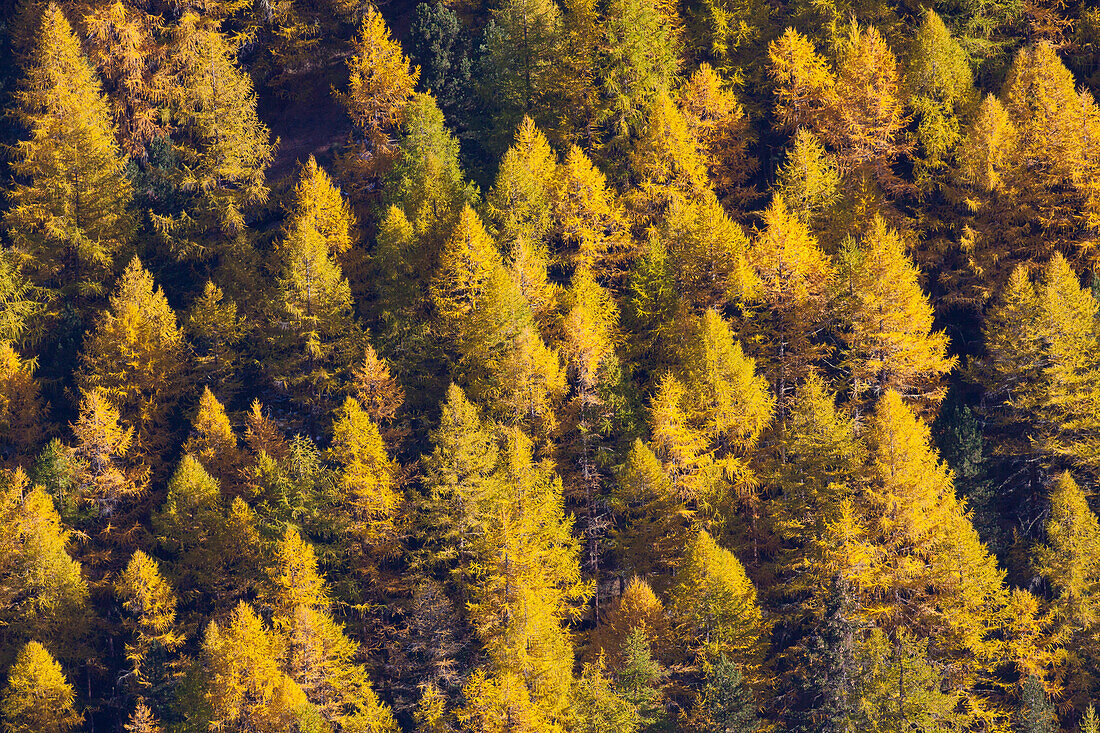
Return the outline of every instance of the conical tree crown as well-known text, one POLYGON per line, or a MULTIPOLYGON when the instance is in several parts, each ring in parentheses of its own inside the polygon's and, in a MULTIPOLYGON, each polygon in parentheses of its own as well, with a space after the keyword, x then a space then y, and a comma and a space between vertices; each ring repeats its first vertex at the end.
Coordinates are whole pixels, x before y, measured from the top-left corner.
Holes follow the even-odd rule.
POLYGON ((489 212, 497 227, 502 241, 510 243, 521 237, 528 239, 538 247, 542 246, 551 227, 551 207, 554 181, 557 175, 557 161, 545 137, 529 117, 524 117, 515 135, 514 143, 502 159, 495 183, 488 197, 489 212))
POLYGON ((75 692, 67 681, 60 665, 40 643, 32 641, 24 645, 8 675, 8 681, 0 699, 0 718, 5 722, 5 729, 14 733, 67 733, 80 725, 82 717, 75 709, 75 692))
POLYGON ((1040 548, 1036 559, 1039 570, 1057 592, 1060 609, 1072 623, 1085 627, 1094 623, 1097 617, 1096 603, 1100 589, 1100 522, 1089 506, 1084 493, 1068 472, 1062 474, 1053 484, 1050 494, 1050 513, 1045 526, 1046 542, 1040 548))
POLYGON ((9 192, 11 205, 5 215, 5 223, 14 242, 31 258, 30 264, 43 284, 77 296, 98 295, 111 270, 115 256, 129 241, 133 225, 128 210, 132 195, 128 177, 123 172, 124 160, 115 140, 110 115, 99 82, 83 54, 76 36, 60 8, 52 2, 45 10, 23 88, 16 95, 20 119, 32 135, 14 146, 13 170, 20 180, 9 192))
POLYGON ((352 235, 355 225, 355 220, 349 205, 324 169, 319 166, 311 155, 302 167, 299 180, 293 194, 293 202, 290 209, 291 227, 311 228, 323 237, 333 255, 345 254, 353 246, 352 235))

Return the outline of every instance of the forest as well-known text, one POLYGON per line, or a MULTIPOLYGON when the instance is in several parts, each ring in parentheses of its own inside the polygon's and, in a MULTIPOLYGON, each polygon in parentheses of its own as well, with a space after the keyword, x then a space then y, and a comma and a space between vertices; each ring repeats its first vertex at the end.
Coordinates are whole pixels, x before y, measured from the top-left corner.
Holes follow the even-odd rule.
POLYGON ((1100 733, 1100 373, 1100 9, 1090 0, 214 0, 0 0, 0 732, 41 733, 1100 733))

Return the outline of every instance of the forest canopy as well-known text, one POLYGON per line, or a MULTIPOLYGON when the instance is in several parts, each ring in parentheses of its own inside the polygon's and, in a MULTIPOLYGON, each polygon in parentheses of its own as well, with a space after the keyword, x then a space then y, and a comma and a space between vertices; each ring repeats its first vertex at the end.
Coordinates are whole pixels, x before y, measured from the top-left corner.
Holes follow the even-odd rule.
POLYGON ((1100 733, 1100 407, 1100 12, 1087 0, 440 0, 0 0, 0 683, 0 733, 93 733, 1100 733))

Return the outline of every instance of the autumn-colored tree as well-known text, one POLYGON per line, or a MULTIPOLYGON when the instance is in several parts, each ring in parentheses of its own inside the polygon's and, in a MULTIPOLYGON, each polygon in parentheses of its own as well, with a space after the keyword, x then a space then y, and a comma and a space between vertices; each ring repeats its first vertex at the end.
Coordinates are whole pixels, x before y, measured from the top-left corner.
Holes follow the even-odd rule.
POLYGON ((489 214, 497 229, 499 240, 510 247, 521 237, 539 249, 543 249, 552 225, 551 208, 555 180, 557 176, 557 162, 547 140, 530 117, 525 116, 516 131, 514 141, 501 160, 495 183, 487 198, 489 214))
POLYGON ((0 441, 0 455, 4 464, 17 464, 25 460, 40 443, 45 432, 44 412, 39 385, 34 376, 35 360, 23 359, 9 342, 0 342, 0 435, 4 436, 0 441))
POLYGON ((916 156, 919 162, 917 185, 926 190, 944 182, 951 157, 962 138, 961 119, 978 100, 969 61, 965 51, 933 9, 928 9, 925 13, 910 50, 905 76, 910 106, 918 117, 916 156))
POLYGON ((571 533, 571 520, 563 515, 561 484, 548 461, 537 462, 531 457, 532 442, 518 429, 509 430, 499 470, 500 488, 486 508, 485 533, 475 538, 479 559, 468 615, 483 643, 494 678, 522 680, 524 694, 546 723, 559 723, 566 713, 572 680, 573 645, 561 623, 573 616, 590 591, 581 578, 578 560, 579 548, 571 533))
POLYGON ((551 333, 559 317, 561 288, 549 278, 550 260, 545 248, 540 246, 537 242, 521 237, 513 242, 506 265, 517 291, 523 296, 536 326, 541 334, 551 333))
POLYGON ((207 674, 204 697, 211 710, 211 725, 218 728, 233 727, 246 724, 259 733, 275 733, 293 727, 299 716, 307 713, 309 705, 301 688, 279 668, 279 641, 248 604, 242 602, 223 623, 211 622, 207 628, 203 645, 203 653, 207 674))
POLYGON ((764 215, 765 228, 753 242, 748 254, 758 281, 748 301, 752 314, 747 320, 746 339, 760 356, 778 402, 781 423, 785 418, 787 401, 795 385, 806 377, 809 368, 828 351, 817 337, 830 319, 828 309, 833 271, 828 259, 821 251, 805 222, 787 208, 785 200, 777 194, 764 215))
POLYGON ((229 489, 238 478, 242 457, 239 451, 237 438, 230 423, 224 407, 208 387, 203 390, 196 414, 192 422, 191 433, 183 447, 183 451, 199 460, 207 471, 222 484, 223 488, 229 489))
POLYGON ((70 453, 75 462, 75 484, 79 496, 94 506, 101 517, 111 517, 143 494, 146 488, 143 472, 133 466, 133 447, 134 429, 120 424, 120 412, 103 389, 94 389, 84 393, 77 420, 71 427, 76 441, 70 453))
POLYGON ((277 320, 268 340, 275 352, 267 364, 275 381, 298 401, 308 407, 311 420, 327 411, 352 361, 360 335, 352 316, 353 301, 350 286, 333 254, 329 240, 308 217, 304 219, 294 219, 279 252, 281 271, 271 307, 277 320))
POLYGON ((818 130, 836 146, 841 161, 848 169, 861 169, 873 174, 878 182, 885 187, 898 186, 899 180, 890 167, 907 149, 903 133, 906 123, 905 99, 898 62, 885 40, 874 27, 862 29, 853 21, 842 43, 833 96, 834 106, 829 116, 828 125, 818 130))
POLYGON ((152 522, 161 545, 171 559, 171 579, 185 608, 214 608, 227 610, 255 584, 259 563, 258 551, 260 543, 255 512, 239 497, 226 506, 217 483, 194 456, 184 456, 169 482, 165 501, 155 513, 152 522))
POLYGON ((8 193, 10 204, 4 215, 5 226, 38 283, 80 303, 99 297, 114 268, 114 257, 129 244, 133 223, 128 209, 133 194, 127 177, 123 174, 124 159, 115 139, 111 116, 99 82, 61 8, 51 3, 44 11, 22 89, 16 93, 19 120, 31 135, 14 146, 12 169, 17 181, 8 193))
POLYGON ((685 549, 685 555, 676 575, 676 583, 672 591, 672 605, 682 644, 701 661, 715 663, 723 656, 734 661, 751 679, 757 675, 763 658, 763 641, 767 626, 757 602, 756 591, 737 558, 729 551, 721 547, 704 531, 699 531, 685 549))
POLYGON ((154 286, 153 278, 135 257, 123 272, 109 305, 85 343, 80 382, 84 390, 101 390, 112 398, 127 423, 133 427, 138 450, 152 458, 171 437, 170 419, 181 392, 188 365, 186 347, 174 313, 161 289, 154 286))
POLYGON ((600 69, 601 109, 611 163, 617 167, 622 164, 613 158, 630 150, 632 137, 641 129, 648 111, 660 96, 670 92, 679 69, 678 47, 679 38, 671 18, 663 13, 661 4, 656 0, 612 0, 604 12, 600 69))
POLYGON ((251 80, 235 63, 235 47, 214 24, 194 12, 184 13, 175 26, 169 52, 171 85, 169 105, 176 128, 175 149, 180 161, 178 187, 190 195, 180 211, 153 212, 153 223, 174 255, 181 259, 205 259, 219 251, 218 242, 231 241, 243 232, 251 208, 268 200, 265 171, 274 156, 274 147, 269 141, 269 132, 258 116, 251 80))
POLYGON ((384 19, 372 3, 366 7, 354 47, 354 53, 348 61, 349 79, 348 91, 341 98, 354 124, 365 137, 365 151, 372 159, 371 173, 383 171, 379 167, 393 151, 392 135, 401 123, 404 108, 413 94, 420 74, 418 67, 411 67, 398 42, 392 39, 384 19))
POLYGON ((779 169, 775 193, 782 198, 789 210, 800 217, 808 225, 819 225, 820 215, 838 199, 841 177, 836 160, 825 150, 819 138, 806 128, 799 128, 794 136, 785 161, 779 169))
POLYGON ((60 665, 40 643, 31 640, 23 648, 8 674, 7 684, 0 698, 0 720, 4 720, 5 730, 15 733, 66 733, 75 729, 81 724, 82 717, 75 707, 75 692, 68 682, 60 665))
POLYGON ((724 85, 723 80, 713 68, 704 62, 692 75, 679 91, 677 100, 704 154, 710 182, 715 192, 726 205, 736 208, 752 200, 753 192, 747 184, 750 177, 756 170, 758 163, 748 150, 754 139, 754 135, 742 105, 724 85))
POLYGON ((303 541, 297 531, 288 527, 278 548, 273 580, 274 630, 285 642, 283 665, 285 673, 298 685, 308 701, 323 720, 342 729, 359 730, 369 733, 395 733, 397 729, 390 710, 379 702, 370 684, 365 668, 355 662, 358 646, 329 615, 329 602, 324 581, 318 573, 316 559, 312 547, 303 541))
POLYGON ((665 609, 648 583, 635 575, 628 582, 624 591, 605 615, 600 625, 592 632, 588 652, 589 658, 606 655, 613 669, 620 670, 628 663, 628 647, 632 636, 639 633, 647 648, 652 646, 665 651, 672 640, 669 620, 665 609))
POLYGON ((370 417, 379 425, 385 425, 393 421, 405 401, 405 392, 399 381, 392 375, 389 363, 379 356, 371 345, 367 344, 364 350, 364 358, 352 368, 352 390, 370 417))
POLYGON ((146 147, 154 138, 167 136, 167 129, 159 110, 168 91, 165 69, 164 47, 157 40, 164 30, 158 17, 116 1, 96 8, 83 19, 90 49, 90 58, 104 80, 121 146, 133 158, 144 158, 147 154, 146 147))
POLYGON ((208 280, 201 295, 193 302, 184 324, 195 354, 194 363, 200 379, 217 390, 225 397, 236 392, 241 386, 238 374, 241 345, 248 330, 246 323, 239 313, 236 302, 226 297, 221 288, 208 280))
POLYGON ((301 169, 288 213, 291 226, 310 229, 320 234, 325 240, 332 255, 339 257, 344 255, 353 247, 356 221, 348 203, 327 172, 318 165, 314 157, 310 156, 301 169))
POLYGON ((671 194, 658 237, 664 242, 675 273, 680 297, 695 309, 718 308, 752 294, 755 282, 747 258, 749 243, 740 225, 731 220, 713 193, 707 191, 697 198, 684 197, 678 193, 671 194))
POLYGON ((710 192, 706 161, 701 146, 685 116, 675 105, 668 93, 661 93, 653 102, 639 136, 630 153, 630 168, 633 178, 639 185, 631 194, 628 200, 635 217, 634 227, 641 230, 650 224, 659 221, 674 193, 693 199, 702 198, 705 192, 710 192))
POLYGON ((139 549, 133 555, 114 586, 128 615, 126 624, 131 634, 131 640, 126 646, 126 656, 139 685, 148 688, 164 681, 166 669, 157 669, 166 663, 164 657, 177 649, 184 642, 177 626, 175 594, 162 575, 157 562, 139 549))
POLYGON ((770 74, 775 85, 776 102, 775 107, 776 116, 784 126, 793 131, 802 128, 816 131, 827 122, 835 93, 836 81, 827 63, 816 51, 812 42, 793 28, 788 28, 782 36, 769 45, 770 74))
POLYGON ((555 233, 562 241, 562 257, 577 267, 588 267, 603 278, 614 281, 623 275, 633 248, 627 232, 626 215, 613 190, 608 188, 606 178, 579 147, 572 146, 566 155, 554 180, 553 212, 555 233))
POLYGON ((62 522, 51 497, 39 488, 31 488, 21 469, 0 477, 3 492, 0 496, 0 522, 5 538, 0 547, 0 564, 8 581, 0 594, 0 618, 10 630, 0 652, 8 659, 16 650, 16 646, 31 637, 66 645, 63 658, 70 659, 78 650, 77 639, 89 590, 81 572, 81 565, 68 554, 72 535, 62 522))
POLYGON ((356 399, 348 397, 338 412, 333 429, 333 439, 330 455, 343 469, 340 487, 343 501, 352 520, 354 539, 370 548, 385 547, 392 539, 397 511, 402 499, 396 485, 396 467, 388 455, 378 427, 356 399))
POLYGON ((841 331, 847 349, 844 358, 851 377, 854 397, 858 401, 874 400, 886 390, 897 390, 924 412, 937 405, 946 392, 940 378, 954 367, 955 359, 947 356, 947 337, 941 332, 932 332, 933 312, 919 283, 919 273, 907 256, 899 234, 888 227, 883 219, 876 217, 861 244, 850 243, 843 254, 839 274, 843 317, 848 326, 841 331))

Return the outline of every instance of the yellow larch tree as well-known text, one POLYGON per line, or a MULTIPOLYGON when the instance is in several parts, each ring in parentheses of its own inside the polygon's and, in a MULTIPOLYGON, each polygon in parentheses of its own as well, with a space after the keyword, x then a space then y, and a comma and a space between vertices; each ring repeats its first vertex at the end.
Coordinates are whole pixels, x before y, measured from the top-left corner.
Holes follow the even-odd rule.
POLYGON ((781 36, 769 45, 770 74, 776 86, 775 93, 776 99, 775 114, 783 125, 792 131, 803 128, 817 131, 827 121, 835 89, 836 80, 826 61, 818 54, 812 42, 793 28, 788 28, 781 36))
POLYGON ((147 690, 157 683, 163 684, 166 676, 163 667, 166 661, 164 657, 179 648, 185 640, 177 625, 176 606, 177 600, 173 590, 161 573, 157 562, 139 549, 135 552, 115 584, 115 589, 128 616, 125 624, 132 638, 126 645, 126 657, 140 685, 147 690))
POLYGON ((207 386, 200 397, 198 409, 192 422, 191 433, 183 446, 184 453, 191 455, 200 461, 208 472, 221 483, 223 487, 232 493, 232 485, 237 481, 243 458, 239 450, 237 438, 230 423, 225 407, 207 386))
POLYGON ((762 357, 763 368, 770 378, 779 406, 780 423, 785 419, 787 401, 793 388, 807 376, 809 368, 828 351, 817 337, 828 322, 833 268, 804 221, 788 209, 782 196, 777 194, 764 215, 764 228, 751 244, 749 258, 756 275, 756 286, 747 300, 751 316, 746 319, 746 340, 754 351, 762 357))
POLYGON ((145 475, 132 465, 134 429, 120 424, 120 412, 106 392, 100 388, 84 392, 76 422, 70 425, 76 442, 69 452, 76 463, 75 479, 76 487, 82 499, 94 505, 100 517, 111 517, 145 492, 145 475))
POLYGON ((518 238, 523 238, 539 249, 544 249, 552 224, 552 199, 558 164, 556 158, 545 136, 530 117, 525 116, 516 131, 514 141, 501 160, 495 183, 487 198, 489 216, 496 227, 498 240, 510 249, 518 238))
POLYGON ((677 101, 695 136, 699 140, 713 189, 723 202, 732 208, 738 208, 753 199, 753 192, 747 184, 758 164, 748 151, 755 135, 743 107, 731 91, 726 88, 723 80, 709 64, 702 63, 678 92, 677 101))
POLYGON ((9 671, 7 683, 0 697, 0 720, 4 721, 5 729, 14 733, 67 733, 77 728, 82 722, 82 715, 76 711, 74 690, 67 680, 61 666, 41 644, 31 640, 21 650, 13 666, 9 671))
POLYGON ((385 444, 377 426, 358 400, 348 397, 336 415, 330 456, 342 469, 340 482, 341 498, 352 520, 352 539, 363 544, 368 553, 374 550, 385 550, 394 540, 395 522, 401 501, 401 495, 396 485, 397 467, 387 453, 385 444))
POLYGON ((887 390, 896 390, 924 413, 937 405, 947 390, 941 378, 954 367, 955 358, 947 356, 948 339, 944 333, 933 331, 933 311, 919 283, 919 272, 907 256, 900 236, 876 215, 861 244, 849 241, 839 269, 840 307, 846 322, 840 333, 846 347, 843 359, 851 379, 854 399, 858 402, 876 399, 887 390))
POLYGON ((341 98, 355 127, 365 136, 364 152, 372 159, 368 170, 374 173, 382 172, 386 160, 394 151, 391 137, 402 122, 402 112, 414 92, 419 75, 419 68, 411 66, 399 43, 392 38, 382 15, 372 4, 368 4, 354 44, 354 53, 348 61, 349 79, 348 90, 341 98))
POLYGON ((60 291, 63 297, 83 302, 100 296, 114 269, 114 257, 128 245, 134 224, 128 210, 133 193, 124 170, 125 160, 114 137, 111 115, 99 82, 61 8, 52 3, 45 8, 22 88, 15 95, 17 115, 30 136, 14 145, 12 167, 17 182, 7 193, 10 203, 3 217, 6 229, 40 285, 60 291))
POLYGON ((562 248, 559 256, 577 267, 586 267, 613 281, 617 275, 622 276, 632 249, 627 229, 626 213, 613 190, 608 187, 606 178, 578 146, 571 146, 555 177, 552 206, 556 236, 560 237, 562 248))
POLYGON ((25 359, 7 342, 0 342, 0 437, 0 464, 19 464, 29 457, 38 446, 45 434, 44 413, 39 384, 34 375, 36 364, 34 359, 25 359))
POLYGON ((135 256, 122 274, 108 307, 85 342, 79 381, 83 390, 102 390, 112 398, 126 422, 134 428, 137 450, 149 456, 155 456, 171 437, 170 419, 180 395, 188 369, 186 345, 175 315, 161 289, 155 286, 152 277, 135 256))

